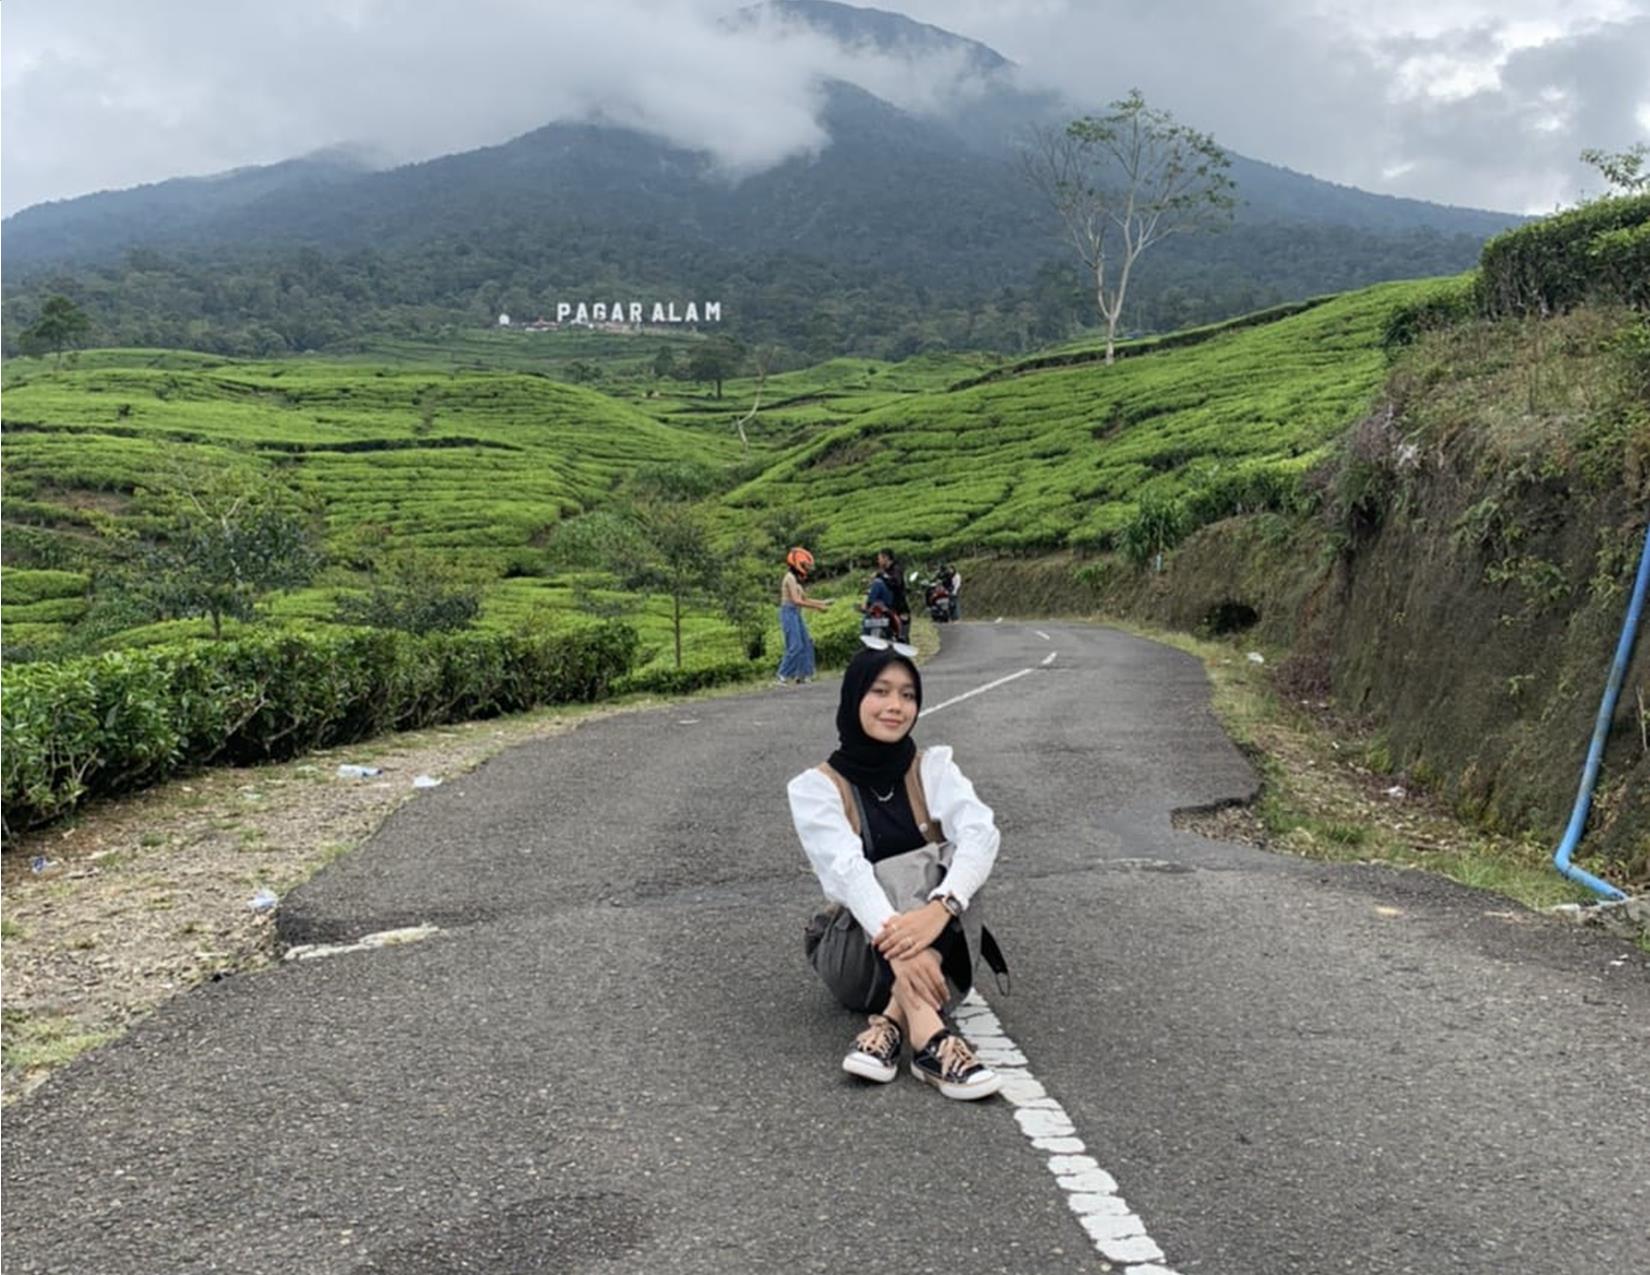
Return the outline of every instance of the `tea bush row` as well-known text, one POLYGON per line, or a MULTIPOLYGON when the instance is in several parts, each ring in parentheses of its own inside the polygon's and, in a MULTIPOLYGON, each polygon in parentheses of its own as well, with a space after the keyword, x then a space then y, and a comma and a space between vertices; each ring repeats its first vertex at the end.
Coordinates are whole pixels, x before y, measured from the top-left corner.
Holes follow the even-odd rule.
POLYGON ((1588 300, 1616 301, 1639 307, 1650 305, 1650 194, 1598 200, 1495 237, 1484 247, 1480 260, 1482 305, 1492 317, 1559 313, 1588 300))
POLYGON ((224 642, 188 642, 6 669, 0 710, 6 742, 0 785, 7 834, 38 824, 71 810, 86 797, 136 789, 181 771, 217 762, 244 764, 293 756, 317 747, 363 739, 388 731, 486 717, 545 704, 595 699, 632 668, 637 646, 636 633, 624 624, 605 624, 536 638, 480 631, 415 638, 394 631, 346 630, 320 634, 262 633, 224 642))

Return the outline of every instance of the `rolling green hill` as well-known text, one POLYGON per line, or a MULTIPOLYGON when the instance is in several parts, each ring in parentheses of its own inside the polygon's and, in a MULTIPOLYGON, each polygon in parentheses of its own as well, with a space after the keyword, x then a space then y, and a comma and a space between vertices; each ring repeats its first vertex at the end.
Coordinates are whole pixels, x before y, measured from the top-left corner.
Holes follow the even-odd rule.
MULTIPOLYGON (((756 400, 754 380, 729 381, 720 400, 677 381, 660 381, 622 345, 580 344, 610 394, 512 370, 473 371, 465 365, 496 353, 507 362, 553 337, 492 335, 482 346, 374 348, 412 363, 310 359, 258 363, 171 351, 86 351, 62 369, 49 360, 14 360, 6 366, 6 638, 29 645, 66 633, 85 606, 85 579, 111 534, 153 532, 170 512, 179 475, 203 464, 273 472, 322 511, 334 570, 319 586, 273 601, 272 615, 309 624, 327 620, 335 591, 372 557, 417 548, 446 556, 488 583, 483 623, 506 624, 577 609, 572 579, 550 577, 543 548, 559 520, 599 505, 642 462, 699 460, 725 476, 716 516, 730 544, 785 525, 823 527, 814 547, 828 575, 890 543, 915 562, 963 553, 1112 545, 1145 497, 1234 489, 1241 499, 1288 500, 1302 474, 1362 410, 1383 374, 1382 327, 1390 309, 1438 284, 1389 284, 1207 333, 1182 348, 1141 347, 1109 369, 1081 347, 1053 353, 1066 366, 1006 365, 992 355, 925 355, 897 364, 848 357, 768 377, 743 449, 734 426, 756 400)), ((694 659, 726 659, 739 645, 728 623, 709 613, 695 618, 689 645, 694 659)), ((644 635, 656 638, 664 617, 642 612, 644 635)))
POLYGON ((887 543, 918 559, 974 551, 1109 547, 1144 497, 1178 495, 1244 478, 1286 492, 1362 411, 1385 375, 1382 328, 1391 309, 1440 285, 1426 282, 1380 285, 1256 326, 1237 326, 1194 345, 1124 359, 1109 368, 1096 361, 1022 373, 974 386, 883 401, 818 435, 727 496, 728 506, 750 517, 785 509, 803 509, 830 528, 819 547, 827 556, 863 555, 866 546, 887 543))

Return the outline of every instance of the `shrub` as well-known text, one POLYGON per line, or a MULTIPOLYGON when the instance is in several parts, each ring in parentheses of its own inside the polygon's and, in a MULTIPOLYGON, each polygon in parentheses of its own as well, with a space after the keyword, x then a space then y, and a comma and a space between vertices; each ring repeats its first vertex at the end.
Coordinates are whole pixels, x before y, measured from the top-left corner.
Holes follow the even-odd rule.
POLYGON ((772 675, 772 668, 765 662, 759 663, 748 660, 729 660, 707 665, 681 669, 665 667, 627 674, 611 687, 614 694, 637 693, 678 694, 772 675))
POLYGON ((140 788, 175 772, 219 760, 243 763, 289 757, 315 747, 408 728, 596 698, 633 666, 638 637, 627 625, 611 624, 535 636, 482 632, 417 637, 393 631, 356 630, 318 635, 287 633, 257 634, 223 642, 182 642, 55 663, 39 663, 7 669, 0 709, 6 744, 0 779, 6 833, 39 824, 72 809, 86 797, 140 788))
POLYGON ((1165 496, 1147 492, 1142 498, 1133 517, 1125 524, 1119 537, 1120 548, 1130 563, 1138 569, 1142 568, 1158 554, 1173 548, 1191 530, 1191 522, 1184 504, 1165 496))
POLYGON ((1483 313, 1485 308, 1482 275, 1476 270, 1448 281, 1432 291, 1394 307, 1383 326, 1382 345, 1389 352, 1412 343, 1425 332, 1469 321, 1483 313))
POLYGON ((1615 300, 1641 306, 1647 304, 1650 270, 1650 195, 1602 199, 1495 237, 1484 248, 1480 263, 1485 307, 1494 317, 1563 312, 1588 300, 1615 300))
POLYGON ((404 631, 415 635, 466 629, 481 612, 483 587, 475 573, 432 553, 410 553, 392 560, 385 571, 374 573, 370 592, 341 598, 335 610, 338 623, 404 631))
POLYGON ((1299 473, 1276 465, 1252 464, 1228 468, 1205 476, 1199 484, 1185 499, 1185 510, 1190 524, 1187 531, 1230 516, 1263 512, 1295 513, 1301 511, 1312 502, 1303 490, 1299 473))
MULTIPOLYGON (((83 598, 89 587, 89 577, 82 571, 7 569, 3 573, 6 608, 10 609, 50 599, 83 598)), ((12 502, 8 501, 8 516, 10 516, 12 502)))

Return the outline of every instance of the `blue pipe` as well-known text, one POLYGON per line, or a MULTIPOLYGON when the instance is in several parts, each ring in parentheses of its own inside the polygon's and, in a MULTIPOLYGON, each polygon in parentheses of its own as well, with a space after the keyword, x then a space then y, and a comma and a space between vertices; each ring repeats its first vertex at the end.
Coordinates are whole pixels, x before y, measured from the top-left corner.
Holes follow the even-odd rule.
POLYGON ((1627 897, 1621 890, 1571 864, 1571 856, 1582 834, 1614 709, 1623 684, 1650 582, 1650 528, 1647 527, 1645 545, 1641 553, 1635 585, 1596 722, 1577 797, 1568 826, 1553 857, 1558 872, 1607 898, 1620 900, 1627 897))

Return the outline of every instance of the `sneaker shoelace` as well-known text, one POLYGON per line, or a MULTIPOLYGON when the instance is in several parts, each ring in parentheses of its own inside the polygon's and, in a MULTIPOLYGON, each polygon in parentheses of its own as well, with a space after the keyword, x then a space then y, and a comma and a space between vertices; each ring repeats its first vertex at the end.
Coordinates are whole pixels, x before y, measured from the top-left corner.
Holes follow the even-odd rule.
POLYGON ((871 1023, 856 1039, 856 1048, 879 1058, 888 1056, 898 1047, 900 1036, 898 1029, 889 1019, 880 1018, 871 1023))
POLYGON ((948 1080, 960 1080, 978 1066, 977 1059, 968 1043, 960 1036, 952 1034, 945 1037, 937 1047, 935 1053, 941 1067, 943 1077, 948 1080))

